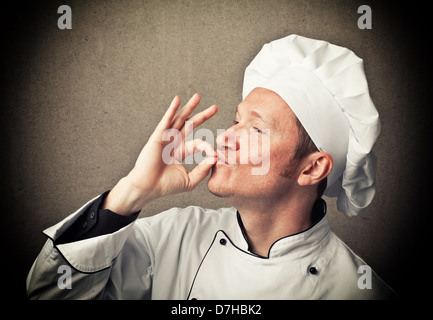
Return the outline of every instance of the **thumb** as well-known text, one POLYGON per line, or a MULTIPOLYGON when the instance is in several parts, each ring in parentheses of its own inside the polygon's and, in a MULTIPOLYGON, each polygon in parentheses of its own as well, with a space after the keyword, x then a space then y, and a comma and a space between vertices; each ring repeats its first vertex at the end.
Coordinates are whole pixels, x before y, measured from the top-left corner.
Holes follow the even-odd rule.
POLYGON ((207 157, 192 170, 188 175, 189 182, 187 187, 190 191, 196 187, 209 173, 212 167, 216 164, 217 160, 217 155, 214 149, 209 143, 199 140, 199 142, 195 141, 194 146, 194 152, 205 152, 207 157))

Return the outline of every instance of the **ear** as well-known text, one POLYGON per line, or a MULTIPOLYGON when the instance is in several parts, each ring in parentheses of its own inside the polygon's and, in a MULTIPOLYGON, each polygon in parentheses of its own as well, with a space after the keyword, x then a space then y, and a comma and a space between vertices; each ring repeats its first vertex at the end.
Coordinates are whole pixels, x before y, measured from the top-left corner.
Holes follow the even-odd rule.
POLYGON ((323 152, 315 152, 307 157, 303 164, 302 169, 298 178, 298 184, 301 186, 315 185, 325 178, 331 173, 333 166, 333 160, 331 155, 327 153, 323 152))

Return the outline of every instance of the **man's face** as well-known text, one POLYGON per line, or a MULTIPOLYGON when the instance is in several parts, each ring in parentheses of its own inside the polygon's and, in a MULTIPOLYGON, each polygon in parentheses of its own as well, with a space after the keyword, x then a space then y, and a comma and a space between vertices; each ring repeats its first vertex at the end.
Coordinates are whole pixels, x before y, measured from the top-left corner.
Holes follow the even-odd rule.
POLYGON ((289 192, 296 180, 287 175, 291 170, 293 156, 298 137, 296 122, 296 117, 285 101, 278 95, 272 91, 261 88, 255 88, 237 108, 236 117, 233 126, 218 136, 217 141, 218 163, 213 167, 212 174, 208 182, 208 190, 218 196, 226 198, 230 203, 231 199, 237 201, 260 197, 265 197, 270 200, 275 199, 289 192), (255 146, 262 163, 257 163, 257 158, 252 151, 255 146), (265 174, 260 174, 259 168, 265 168, 268 166, 269 170, 262 170, 265 174), (252 170, 256 170, 256 174, 252 174, 252 170))

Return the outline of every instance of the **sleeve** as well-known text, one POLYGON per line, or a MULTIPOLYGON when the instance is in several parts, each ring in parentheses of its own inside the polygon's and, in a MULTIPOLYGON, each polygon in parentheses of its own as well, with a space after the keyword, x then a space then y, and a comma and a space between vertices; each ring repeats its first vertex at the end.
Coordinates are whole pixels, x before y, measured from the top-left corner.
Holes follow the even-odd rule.
POLYGON ((138 212, 131 216, 125 216, 119 215, 107 209, 102 210, 101 205, 110 191, 106 191, 92 203, 90 207, 81 215, 77 219, 71 226, 56 239, 55 244, 62 244, 81 240, 114 232, 134 221, 140 213, 138 212))
POLYGON ((32 266, 27 278, 26 286, 28 299, 149 299, 151 295, 153 252, 154 241, 150 225, 144 221, 138 228, 135 220, 116 230, 106 230, 99 232, 96 225, 90 229, 96 233, 84 233, 75 239, 63 237, 66 241, 62 241, 62 235, 73 227, 83 222, 79 218, 91 213, 91 208, 95 208, 96 202, 102 197, 97 197, 86 204, 76 212, 70 215, 60 222, 44 231, 48 239, 32 266))

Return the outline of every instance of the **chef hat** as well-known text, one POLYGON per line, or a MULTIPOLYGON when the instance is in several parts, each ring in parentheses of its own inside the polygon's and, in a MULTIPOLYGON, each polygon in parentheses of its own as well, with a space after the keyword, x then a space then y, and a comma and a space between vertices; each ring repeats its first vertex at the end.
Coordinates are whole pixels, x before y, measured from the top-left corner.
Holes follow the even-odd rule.
POLYGON ((256 87, 266 88, 275 92, 289 105, 319 150, 329 153, 333 157, 334 167, 328 178, 328 186, 325 192, 325 196, 336 197, 338 210, 350 216, 356 215, 372 201, 375 191, 376 158, 371 150, 380 130, 379 115, 370 97, 362 60, 348 49, 325 42, 295 35, 291 35, 265 45, 245 70, 243 93, 243 99, 256 87))

